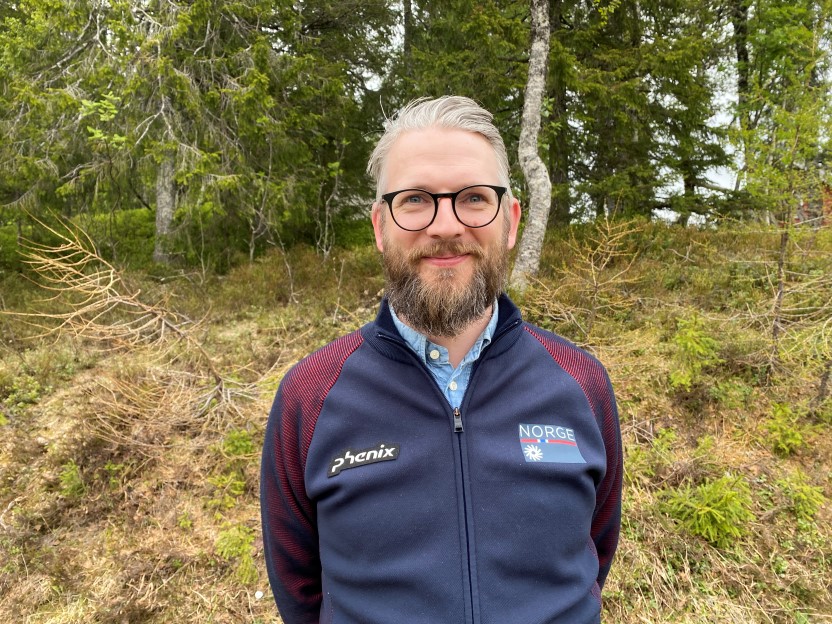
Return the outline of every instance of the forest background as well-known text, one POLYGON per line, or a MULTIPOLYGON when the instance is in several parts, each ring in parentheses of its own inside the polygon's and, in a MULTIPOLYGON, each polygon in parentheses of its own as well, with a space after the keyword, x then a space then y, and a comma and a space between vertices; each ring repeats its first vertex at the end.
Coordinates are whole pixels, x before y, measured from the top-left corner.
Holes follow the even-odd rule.
MULTIPOLYGON (((511 155, 515 192, 526 207, 529 191, 518 163, 533 3, 500 1, 68 0, 20 0, 0 5, 0 486, 0 617, 11 622, 273 622, 277 617, 264 574, 257 494, 260 443, 271 398, 285 370, 309 351, 371 319, 384 287, 366 215, 374 194, 363 168, 385 117, 417 95, 468 94, 494 113, 511 155)), ((830 231, 830 1, 554 0, 549 3, 549 49, 537 147, 551 180, 551 207, 539 271, 517 297, 527 319, 576 341, 607 363, 618 396, 627 453, 622 545, 605 591, 605 622, 832 622, 832 513, 832 399, 832 235, 830 231)))

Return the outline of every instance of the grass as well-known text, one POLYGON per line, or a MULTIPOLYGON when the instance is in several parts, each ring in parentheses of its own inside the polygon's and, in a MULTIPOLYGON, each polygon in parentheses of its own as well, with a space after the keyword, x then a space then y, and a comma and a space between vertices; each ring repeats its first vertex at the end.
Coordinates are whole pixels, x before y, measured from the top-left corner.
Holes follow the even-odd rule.
MULTIPOLYGON (((274 389, 290 366, 310 351, 374 318, 384 283, 373 246, 333 251, 325 260, 306 247, 270 254, 221 276, 199 273, 155 276, 132 272, 124 276, 148 303, 163 301, 180 316, 191 341, 167 339, 124 344, 58 334, 45 339, 15 316, 0 316, 3 338, 0 355, 0 620, 38 624, 229 622, 278 622, 265 573, 259 527, 259 450, 274 389)), ((619 550, 604 592, 604 622, 772 623, 831 622, 832 497, 832 400, 817 400, 829 344, 820 329, 832 319, 832 286, 810 276, 832 272, 832 232, 797 232, 789 264, 795 306, 780 322, 784 331, 776 354, 772 349, 772 282, 780 237, 774 230, 733 225, 709 232, 634 221, 608 227, 589 225, 549 235, 540 278, 519 302, 527 319, 558 332, 592 351, 607 365, 617 393, 625 446, 624 520, 619 550)), ((0 274, 3 308, 20 311, 51 310, 61 302, 40 303, 37 289, 0 274)))

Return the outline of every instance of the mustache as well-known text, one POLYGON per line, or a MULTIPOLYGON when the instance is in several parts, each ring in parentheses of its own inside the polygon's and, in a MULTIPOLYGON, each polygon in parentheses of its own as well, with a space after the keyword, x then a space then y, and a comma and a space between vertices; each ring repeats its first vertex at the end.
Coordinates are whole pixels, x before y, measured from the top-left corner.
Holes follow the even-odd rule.
POLYGON ((484 255, 481 247, 475 243, 456 241, 437 241, 426 246, 409 251, 407 255, 407 260, 411 263, 416 263, 425 257, 466 255, 470 255, 476 258, 481 259, 484 255))

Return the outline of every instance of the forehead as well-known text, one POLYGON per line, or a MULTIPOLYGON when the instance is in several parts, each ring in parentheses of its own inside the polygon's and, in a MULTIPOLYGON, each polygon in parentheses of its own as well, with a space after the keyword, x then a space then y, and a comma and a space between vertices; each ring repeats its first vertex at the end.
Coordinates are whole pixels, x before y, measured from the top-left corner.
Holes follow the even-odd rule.
POLYGON ((454 191, 464 186, 476 184, 499 184, 497 157, 491 144, 480 134, 458 129, 433 127, 424 129, 404 131, 392 145, 383 172, 385 192, 411 187, 423 187, 436 192, 454 191))

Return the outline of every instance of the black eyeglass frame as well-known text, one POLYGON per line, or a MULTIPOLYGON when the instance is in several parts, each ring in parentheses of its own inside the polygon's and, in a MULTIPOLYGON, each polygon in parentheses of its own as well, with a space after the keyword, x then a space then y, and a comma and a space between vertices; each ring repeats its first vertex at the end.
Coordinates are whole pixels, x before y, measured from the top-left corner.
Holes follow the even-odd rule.
POLYGON ((465 187, 453 193, 432 193, 423 189, 413 188, 404 189, 380 195, 388 206, 392 218, 398 227, 406 231, 414 232, 423 230, 429 227, 435 220, 438 213, 439 204, 439 200, 443 198, 450 198, 452 203, 452 210, 457 221, 466 227, 474 229, 488 226, 495 220, 500 211, 502 200, 508 190, 506 187, 484 184, 478 184, 465 187), (455 201, 460 194, 469 189, 480 187, 490 188, 496 192, 498 196, 497 209, 491 219, 487 222, 483 224, 475 226, 469 225, 462 221, 457 213, 455 201), (392 202, 395 197, 400 194, 409 191, 418 191, 426 194, 432 197, 434 201, 434 215, 426 225, 420 228, 414 229, 404 227, 397 221, 392 208, 392 202))

